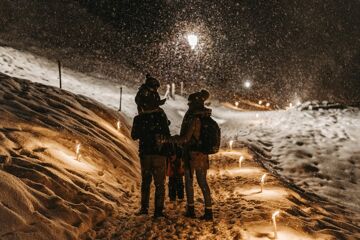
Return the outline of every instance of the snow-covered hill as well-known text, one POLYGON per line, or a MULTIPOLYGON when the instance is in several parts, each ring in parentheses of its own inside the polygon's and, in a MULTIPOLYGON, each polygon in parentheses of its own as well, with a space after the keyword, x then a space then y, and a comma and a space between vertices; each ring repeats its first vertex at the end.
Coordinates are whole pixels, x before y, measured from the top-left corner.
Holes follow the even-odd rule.
MULTIPOLYGON (((223 146, 227 146, 228 140, 235 140, 233 147, 248 146, 259 154, 258 159, 273 173, 278 176, 291 186, 321 197, 346 209, 354 224, 360 226, 360 188, 358 182, 360 175, 360 153, 358 149, 358 144, 360 140, 360 112, 358 108, 345 107, 337 108, 317 107, 311 110, 304 106, 287 110, 263 112, 244 112, 221 105, 213 101, 212 105, 214 118, 220 123, 223 135, 223 146)), ((33 81, 58 86, 57 67, 55 63, 41 57, 6 47, 0 47, 0 71, 12 76, 29 79, 33 81)), ((63 83, 64 89, 93 98, 114 109, 118 109, 119 95, 119 87, 110 82, 98 81, 97 77, 90 77, 85 74, 72 71, 65 68, 63 72, 63 83)), ((172 123, 171 128, 173 133, 178 132, 181 120, 187 108, 186 99, 178 96, 175 100, 168 100, 164 108, 172 123)), ((129 121, 136 113, 136 108, 134 102, 134 95, 137 89, 124 88, 123 112, 129 121)), ((110 125, 114 126, 114 121, 110 125)))
POLYGON ((137 153, 137 147, 134 142, 129 139, 129 127, 123 116, 88 98, 55 88, 39 84, 34 84, 29 81, 13 78, 0 73, 0 168, 0 239, 74 239, 94 237, 94 226, 117 211, 128 209, 127 203, 131 197, 139 180, 139 167, 137 153), (76 147, 80 144, 79 156, 77 160, 76 147), (121 129, 117 129, 118 120, 121 124, 121 129))

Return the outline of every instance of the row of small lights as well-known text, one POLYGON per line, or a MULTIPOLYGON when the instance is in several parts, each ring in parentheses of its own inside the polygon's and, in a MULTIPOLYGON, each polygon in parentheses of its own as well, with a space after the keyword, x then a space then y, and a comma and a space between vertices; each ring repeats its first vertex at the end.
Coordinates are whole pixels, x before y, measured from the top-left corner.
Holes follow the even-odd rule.
MULTIPOLYGON (((280 213, 279 209, 272 214, 272 220, 274 231, 274 238, 277 239, 277 227, 276 218, 280 213)), ((267 173, 266 173, 262 175, 260 179, 260 192, 262 193, 264 189, 265 179, 267 175, 267 173)), ((242 166, 243 161, 244 163, 245 158, 242 154, 239 158, 239 168, 243 167, 242 166)), ((234 140, 230 140, 229 143, 230 151, 232 151, 233 147, 234 140)))
MULTIPOLYGON (((235 101, 235 104, 234 104, 237 108, 239 105, 239 101, 235 101)), ((271 104, 268 102, 264 105, 267 107, 270 107, 271 104)), ((264 104, 263 103, 263 101, 261 100, 257 103, 260 105, 264 104)))

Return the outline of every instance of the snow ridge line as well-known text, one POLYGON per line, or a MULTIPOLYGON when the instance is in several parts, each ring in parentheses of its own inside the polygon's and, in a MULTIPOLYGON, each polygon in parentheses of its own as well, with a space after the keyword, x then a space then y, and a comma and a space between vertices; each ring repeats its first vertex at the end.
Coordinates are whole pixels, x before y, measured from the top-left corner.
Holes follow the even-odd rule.
POLYGON ((340 211, 343 217, 347 219, 350 226, 354 228, 354 232, 360 231, 360 226, 353 223, 354 222, 345 216, 352 215, 352 212, 343 208, 343 207, 336 203, 328 201, 328 200, 311 192, 307 192, 303 189, 295 184, 290 182, 286 178, 279 174, 268 164, 265 162, 271 162, 271 156, 258 146, 254 144, 248 143, 243 143, 250 151, 250 152, 254 154, 254 161, 258 163, 280 181, 284 185, 300 195, 300 196, 309 201, 316 203, 325 204, 321 206, 329 211, 334 211, 333 207, 337 207, 336 208, 337 215, 340 211))

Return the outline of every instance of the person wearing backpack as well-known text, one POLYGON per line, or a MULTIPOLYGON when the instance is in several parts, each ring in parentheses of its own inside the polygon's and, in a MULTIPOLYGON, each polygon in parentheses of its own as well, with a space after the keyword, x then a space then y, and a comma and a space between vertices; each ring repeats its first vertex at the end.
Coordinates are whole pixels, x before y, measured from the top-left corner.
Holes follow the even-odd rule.
POLYGON ((139 140, 139 152, 141 167, 141 174, 142 178, 141 187, 141 208, 137 215, 144 215, 148 214, 150 191, 150 186, 153 178, 155 185, 155 207, 154 218, 164 217, 163 209, 164 209, 165 188, 166 168, 166 163, 168 156, 172 154, 170 144, 157 144, 156 140, 158 135, 166 136, 170 137, 169 125, 170 123, 164 111, 158 105, 154 105, 153 109, 149 108, 140 112, 134 119, 131 134, 132 139, 139 140))
POLYGON ((185 171, 185 187, 187 199, 187 204, 185 217, 195 218, 193 178, 195 172, 197 181, 201 189, 204 198, 205 212, 201 219, 209 221, 213 220, 211 192, 206 179, 207 171, 209 168, 209 154, 215 153, 219 150, 220 142, 220 129, 216 122, 211 117, 211 109, 206 108, 204 104, 210 95, 208 91, 204 90, 199 91, 188 96, 188 104, 189 108, 184 117, 181 127, 180 135, 171 137, 169 138, 165 136, 157 140, 163 143, 175 143, 183 146, 183 159, 185 171))

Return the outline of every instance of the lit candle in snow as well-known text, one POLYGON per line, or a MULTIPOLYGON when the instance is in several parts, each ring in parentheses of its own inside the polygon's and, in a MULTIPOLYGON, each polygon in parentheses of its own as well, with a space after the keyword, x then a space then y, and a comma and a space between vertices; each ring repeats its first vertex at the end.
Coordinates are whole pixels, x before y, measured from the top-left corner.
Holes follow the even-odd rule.
POLYGON ((263 190, 265 179, 267 174, 265 174, 267 173, 263 174, 260 181, 261 191, 262 193, 263 191, 263 190))
POLYGON ((241 168, 242 167, 242 163, 244 159, 244 157, 242 156, 240 156, 239 161, 239 168, 241 168))
POLYGON ((272 214, 272 219, 274 230, 274 238, 277 239, 277 231, 276 216, 278 216, 280 212, 281 211, 277 211, 272 214))
POLYGON ((80 158, 80 151, 81 145, 79 142, 76 146, 76 160, 79 160, 80 158))
POLYGON ((229 147, 231 151, 233 146, 234 141, 232 140, 229 141, 229 147))
POLYGON ((117 130, 120 131, 121 127, 121 122, 119 121, 117 121, 117 130))

